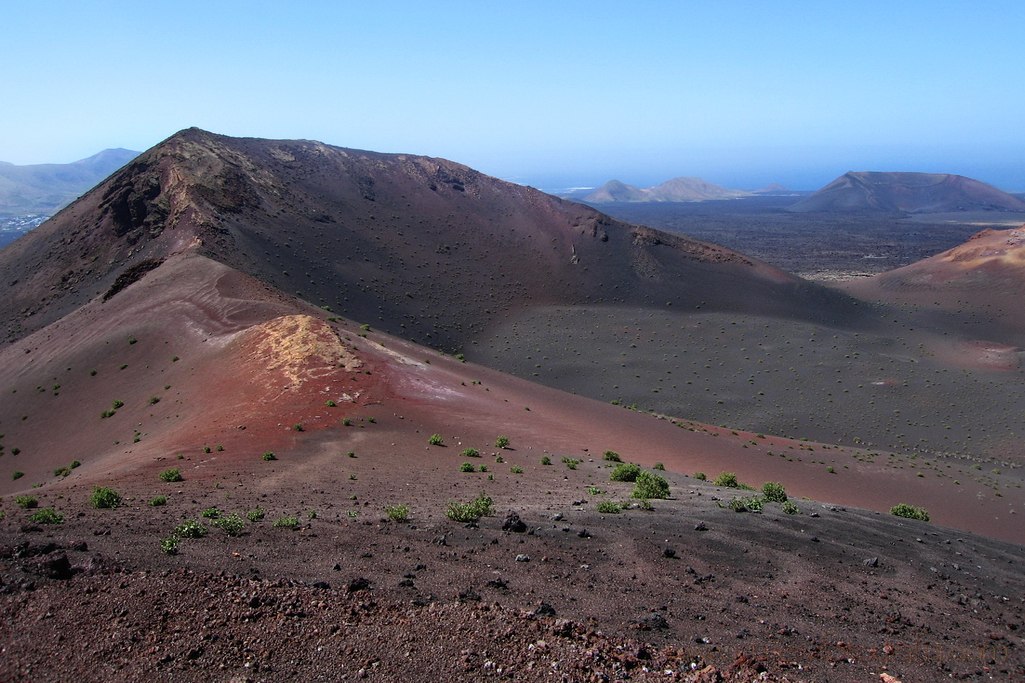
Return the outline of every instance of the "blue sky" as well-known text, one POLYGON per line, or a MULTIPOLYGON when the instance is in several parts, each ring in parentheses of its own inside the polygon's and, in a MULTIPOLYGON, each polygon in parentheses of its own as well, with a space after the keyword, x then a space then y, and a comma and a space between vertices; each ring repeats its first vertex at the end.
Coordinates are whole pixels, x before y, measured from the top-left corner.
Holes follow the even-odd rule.
POLYGON ((775 181, 797 189, 815 189, 847 170, 914 170, 963 173, 1014 191, 1025 190, 1025 57, 1021 42, 1025 1, 710 2, 249 2, 221 1, 77 2, 9 0, 0 20, 0 160, 18 163, 67 162, 109 147, 147 148, 180 129, 194 125, 227 135, 315 139, 340 146, 444 156, 497 176, 546 188, 597 184, 611 177, 646 186, 677 175, 695 175, 726 185, 753 189, 775 181))

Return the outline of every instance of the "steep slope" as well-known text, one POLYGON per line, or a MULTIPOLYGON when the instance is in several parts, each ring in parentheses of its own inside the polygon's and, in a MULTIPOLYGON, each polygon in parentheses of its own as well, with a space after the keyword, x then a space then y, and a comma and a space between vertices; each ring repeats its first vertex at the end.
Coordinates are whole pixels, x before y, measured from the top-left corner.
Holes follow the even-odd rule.
POLYGON ((596 190, 582 197, 582 201, 595 204, 615 202, 686 202, 736 198, 749 195, 750 193, 724 188, 695 177, 676 177, 658 185, 643 189, 614 180, 609 181, 596 190))
POLYGON ((857 310, 847 298, 726 249, 615 221, 590 208, 491 178, 458 164, 438 159, 347 150, 314 142, 235 139, 189 129, 153 148, 53 219, 0 253, 0 279, 9 285, 9 298, 0 305, 0 318, 8 339, 17 339, 131 280, 169 255, 190 247, 313 303, 435 347, 455 350, 473 342, 488 323, 515 310, 538 305, 597 303, 754 311, 812 319, 847 320, 857 310))
POLYGON ((901 172, 848 172, 811 195, 795 203, 788 210, 798 212, 908 213, 933 213, 975 211, 1025 211, 1025 203, 1015 197, 974 179, 956 175, 901 172))
POLYGON ((64 206, 102 180, 136 156, 138 152, 122 149, 108 149, 82 160, 67 164, 16 165, 0 161, 0 214, 52 213, 64 206))

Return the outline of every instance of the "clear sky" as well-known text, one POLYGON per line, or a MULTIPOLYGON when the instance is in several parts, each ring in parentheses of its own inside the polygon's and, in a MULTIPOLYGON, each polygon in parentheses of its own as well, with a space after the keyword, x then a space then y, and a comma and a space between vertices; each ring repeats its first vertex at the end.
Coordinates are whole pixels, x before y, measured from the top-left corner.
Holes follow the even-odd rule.
POLYGON ((136 0, 132 2, 3 0, 0 27, 0 160, 18 163, 69 162, 109 147, 145 149, 183 128, 196 126, 227 135, 314 139, 340 146, 441 156, 469 164, 487 173, 548 189, 597 184, 612 177, 642 186, 689 174, 732 187, 753 188, 777 181, 795 189, 815 189, 847 170, 916 170, 965 174, 1013 191, 1025 191, 1025 2, 1021 0, 904 0, 732 2, 728 0, 639 2, 379 0, 335 1, 136 0))

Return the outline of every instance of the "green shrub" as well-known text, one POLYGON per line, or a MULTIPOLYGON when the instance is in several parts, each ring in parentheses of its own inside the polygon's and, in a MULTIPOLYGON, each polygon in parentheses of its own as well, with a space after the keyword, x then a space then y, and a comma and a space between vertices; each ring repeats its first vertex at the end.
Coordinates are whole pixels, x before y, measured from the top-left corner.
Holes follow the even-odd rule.
POLYGON ((167 497, 163 495, 158 495, 151 499, 148 504, 153 507, 164 506, 167 502, 167 497))
POLYGON ((523 467, 522 467, 518 465, 512 465, 510 469, 511 473, 516 474, 522 474, 524 471, 523 467))
POLYGON ((300 525, 297 516, 283 516, 274 521, 273 527, 278 528, 284 528, 293 530, 298 529, 300 525))
POLYGON ((201 517, 209 519, 217 519, 222 515, 217 507, 210 507, 205 509, 201 513, 201 517))
POLYGON ((213 522, 213 526, 219 528, 229 536, 234 537, 241 535, 245 528, 245 520, 238 514, 233 513, 224 516, 213 522))
POLYGON ((429 445, 436 446, 444 446, 444 441, 443 437, 439 434, 435 433, 430 436, 428 440, 429 445))
POLYGON ((495 443, 495 447, 502 449, 504 449, 508 447, 510 443, 510 439, 506 436, 501 435, 496 438, 495 443))
POLYGON ((177 536, 173 535, 160 540, 160 547, 161 551, 169 555, 176 555, 179 551, 180 542, 177 536))
POLYGON ((643 471, 637 475, 636 480, 635 487, 631 495, 633 498, 647 499, 653 498, 662 499, 669 497, 670 489, 668 481, 664 478, 658 475, 643 471))
POLYGON ((463 457, 470 457, 475 458, 480 457, 479 451, 475 448, 469 447, 460 452, 463 457))
POLYGON ((580 462, 579 459, 567 457, 563 457, 561 460, 568 468, 572 470, 576 470, 580 462))
POLYGON ((201 538, 207 535, 208 531, 205 525, 198 521, 192 520, 185 520, 174 529, 174 536, 180 538, 187 538, 196 539, 201 538))
POLYGON ((351 426, 353 421, 349 418, 344 418, 342 421, 343 426, 351 426))
POLYGON ((597 505, 597 511, 600 513, 613 514, 617 514, 621 511, 622 507, 619 502, 608 500, 602 500, 597 505))
POLYGON ((551 458, 550 457, 546 455, 547 456, 542 456, 541 461, 541 465, 546 466, 548 466, 552 464, 551 458))
POLYGON ((930 518, 928 513, 924 508, 903 503, 893 506, 890 510, 890 514, 899 517, 928 522, 930 518))
POLYGON ((763 501, 761 497, 755 496, 750 497, 734 499, 730 501, 728 507, 736 512, 761 512, 763 507, 763 501))
POLYGON ((272 452, 268 451, 262 454, 262 460, 267 461, 273 461, 277 460, 276 455, 272 452))
POLYGON ((162 471, 159 475, 159 479, 165 482, 179 482, 183 480, 183 478, 178 468, 172 468, 162 471))
POLYGON ((112 409, 115 410, 122 408, 125 404, 122 400, 114 400, 112 403, 112 409))
POLYGON ((788 497, 784 487, 782 484, 775 482, 767 482, 763 484, 762 491, 764 498, 768 501, 781 503, 787 501, 788 497))
POLYGON ((717 486, 731 488, 740 488, 740 484, 735 473, 729 472, 722 472, 713 480, 713 484, 717 486))
POLYGON ((610 481, 631 482, 635 482, 642 471, 638 465, 631 463, 621 463, 614 468, 610 476, 610 481))
POLYGON ((305 431, 304 430, 304 426, 300 423, 296 423, 293 427, 294 431, 301 432, 305 431))
POLYGON ((459 472, 470 473, 475 472, 476 470, 473 464, 468 462, 463 462, 459 467, 459 472))
POLYGON ((653 465, 653 469, 657 471, 665 471, 665 467, 663 463, 659 462, 658 462, 653 465))
POLYGON ((44 524, 61 524, 64 520, 63 515, 50 507, 39 509, 29 517, 29 520, 35 523, 44 524))
POLYGON ((389 519, 395 522, 408 522, 410 510, 408 505, 404 504, 396 504, 398 505, 385 506, 385 512, 389 519))
MULTIPOLYGON (((487 465, 482 464, 479 469, 480 473, 485 473, 489 470, 488 469, 487 465)), ((493 476, 489 476, 489 479, 493 479, 493 476)))
POLYGON ((800 510, 798 506, 791 501, 787 500, 781 504, 781 508, 784 513, 789 514, 800 514, 800 510))
POLYGON ((594 496, 600 495, 605 492, 597 486, 588 486, 587 491, 589 495, 594 496))
POLYGON ((16 470, 12 474, 12 480, 16 480, 22 478, 24 475, 24 473, 16 470))
POLYGON ((446 516, 453 521, 467 523, 476 521, 485 516, 489 516, 492 512, 493 500, 483 493, 472 501, 465 503, 450 503, 446 511, 446 516))
POLYGON ((38 500, 34 496, 26 495, 17 495, 15 499, 16 504, 25 509, 30 509, 38 507, 38 500))
POLYGON ((620 455, 616 452, 611 450, 606 450, 603 455, 603 459, 606 461, 615 462, 622 462, 620 455))
POLYGON ((325 404, 327 408, 328 407, 332 408, 337 407, 337 403, 333 400, 328 399, 325 404))
POLYGON ((122 498, 120 494, 112 488, 106 487, 95 487, 90 497, 90 502, 93 507, 101 509, 113 509, 119 507, 122 503, 122 498))
POLYGON ((265 517, 265 511, 261 508, 258 507, 247 512, 246 516, 249 521, 254 523, 263 520, 265 517))

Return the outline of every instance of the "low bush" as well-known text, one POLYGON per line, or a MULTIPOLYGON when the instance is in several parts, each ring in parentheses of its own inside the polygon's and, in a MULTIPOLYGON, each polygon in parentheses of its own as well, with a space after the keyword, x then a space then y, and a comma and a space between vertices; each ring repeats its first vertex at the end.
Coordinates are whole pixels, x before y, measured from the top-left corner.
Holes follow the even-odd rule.
POLYGON ((501 435, 496 438, 495 443, 495 447, 502 449, 504 449, 508 447, 510 443, 510 439, 506 436, 501 435))
POLYGON ((165 482, 179 482, 184 480, 178 468, 170 468, 159 473, 159 479, 165 482))
POLYGON ((29 516, 29 521, 40 524, 59 524, 63 523, 64 519, 63 515, 55 510, 54 508, 49 507, 45 508, 41 508, 29 516))
POLYGON ((277 460, 276 455, 272 452, 268 451, 262 454, 262 460, 267 461, 273 461, 277 460))
POLYGON ((224 516, 214 521, 213 526, 219 528, 229 536, 236 537, 242 534, 246 526, 245 521, 240 515, 234 513, 224 516))
POLYGON ((740 488, 740 484, 735 473, 729 472, 722 472, 713 480, 713 484, 717 486, 731 488, 740 488))
POLYGON ((903 503, 893 506, 890 510, 890 514, 896 516, 904 518, 928 522, 930 518, 928 513, 924 508, 903 503))
POLYGON ((476 471, 475 466, 471 463, 467 462, 463 462, 459 467, 459 471, 466 473, 471 473, 476 471))
POLYGON ((408 505, 404 504, 398 504, 385 507, 385 512, 389 519, 395 522, 406 522, 409 518, 410 509, 408 505))
POLYGON ((179 553, 180 542, 177 536, 173 535, 160 540, 160 547, 161 551, 169 555, 175 555, 179 553))
POLYGON ((622 462, 620 455, 616 452, 611 450, 606 450, 603 455, 603 459, 606 461, 615 462, 622 462))
POLYGON ((300 524, 298 518, 295 516, 283 516, 274 521, 273 527, 278 528, 284 528, 294 530, 299 528, 300 524))
POLYGON ((95 487, 90 497, 90 502, 93 507, 100 509, 113 509, 119 507, 122 503, 122 496, 115 490, 108 487, 95 487))
POLYGON ((178 538, 187 538, 196 539, 201 538, 207 535, 208 531, 207 527, 200 522, 195 520, 186 520, 179 524, 174 530, 173 535, 178 538))
POLYGON ((541 461, 541 465, 546 466, 548 466, 552 464, 551 458, 550 457, 546 455, 547 456, 542 456, 541 461))
POLYGON ((657 499, 669 498, 670 489, 668 481, 664 478, 658 475, 648 472, 641 471, 636 477, 635 486, 631 496, 635 498, 646 499, 656 498, 657 499))
POLYGON ((736 512, 761 512, 763 507, 763 501, 761 497, 755 496, 752 497, 732 499, 727 507, 736 512))
POLYGON ((612 514, 617 514, 621 511, 622 507, 619 502, 608 500, 602 500, 597 505, 597 510, 599 513, 612 514))
POLYGON ((569 469, 574 470, 576 469, 580 462, 580 460, 578 459, 567 457, 563 457, 561 460, 569 469))
POLYGON ((428 440, 429 445, 438 446, 444 446, 444 441, 443 437, 439 434, 435 433, 430 436, 428 440))
POLYGON ((763 484, 762 491, 764 498, 768 501, 781 503, 787 501, 788 497, 784 487, 782 484, 775 482, 767 482, 763 484))
POLYGON ((480 457, 479 451, 475 448, 469 447, 460 452, 463 457, 470 457, 475 458, 480 457))
POLYGON ((800 510, 798 506, 789 500, 782 503, 781 506, 782 511, 787 514, 800 514, 800 510))
POLYGON ((201 517, 209 519, 217 519, 222 515, 217 507, 210 507, 205 509, 201 513, 201 517))
POLYGON ((516 474, 522 474, 524 471, 523 467, 522 467, 518 465, 512 465, 510 469, 511 473, 516 474))
POLYGON ((249 510, 246 514, 247 519, 251 522, 257 522, 263 520, 265 517, 265 511, 261 508, 254 508, 256 509, 249 510))
POLYGON ((450 503, 446 511, 446 516, 453 521, 467 523, 476 521, 485 516, 489 516, 492 512, 493 500, 483 493, 475 499, 467 503, 450 503))
POLYGON ((28 495, 17 495, 15 499, 16 504, 25 509, 30 509, 38 507, 38 500, 34 496, 28 495))
POLYGON ((635 482, 642 471, 638 465, 631 463, 623 463, 616 466, 610 475, 610 481, 629 482, 635 482))
POLYGON ((151 499, 148 504, 153 507, 164 506, 167 502, 167 497, 163 495, 158 495, 151 499))
POLYGON ((663 463, 659 462, 658 462, 653 465, 653 469, 657 471, 665 471, 665 467, 663 463))

